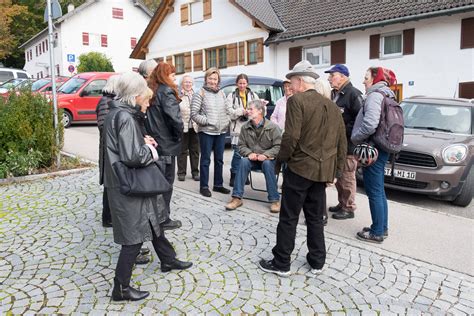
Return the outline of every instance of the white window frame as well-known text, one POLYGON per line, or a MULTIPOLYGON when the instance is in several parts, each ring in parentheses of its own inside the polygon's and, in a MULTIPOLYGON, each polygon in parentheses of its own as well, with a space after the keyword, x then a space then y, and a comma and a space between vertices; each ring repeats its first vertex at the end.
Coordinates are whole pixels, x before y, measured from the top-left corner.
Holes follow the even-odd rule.
POLYGON ((403 56, 403 32, 401 31, 397 31, 399 32, 394 32, 382 34, 380 36, 380 57, 381 59, 386 58, 390 58, 399 57, 403 56), (401 47, 400 52, 388 54, 385 54, 384 48, 385 38, 388 37, 393 36, 397 36, 395 35, 400 35, 400 42, 401 40, 400 47, 401 47))
POLYGON ((202 0, 194 0, 188 3, 188 23, 189 25, 199 23, 204 21, 204 4, 202 0), (198 14, 197 15, 194 20, 193 18, 193 11, 198 14))
POLYGON ((324 63, 314 64, 312 65, 317 68, 327 67, 331 65, 331 43, 329 42, 325 43, 323 43, 315 45, 309 46, 303 48, 303 59, 308 60, 310 59, 306 58, 307 54, 307 51, 311 49, 320 49, 321 57, 321 63, 323 59, 322 56, 323 58, 322 52, 323 54, 323 47, 329 46, 329 50, 328 63, 324 63))

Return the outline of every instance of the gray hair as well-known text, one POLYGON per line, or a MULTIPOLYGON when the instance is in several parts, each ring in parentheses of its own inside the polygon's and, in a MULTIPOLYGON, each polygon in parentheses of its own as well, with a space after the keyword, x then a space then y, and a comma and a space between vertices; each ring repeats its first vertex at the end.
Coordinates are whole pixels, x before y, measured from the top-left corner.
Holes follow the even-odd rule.
POLYGON ((147 93, 147 88, 148 88, 146 80, 136 72, 129 71, 122 74, 118 77, 116 85, 116 99, 121 102, 130 106, 136 106, 136 97, 147 93))
POLYGON ((186 78, 191 78, 193 81, 194 83, 194 80, 192 76, 190 75, 183 75, 180 81, 180 84, 181 88, 183 83, 185 79, 186 78))
POLYGON ((248 107, 252 106, 257 110, 261 112, 263 117, 265 116, 266 112, 266 107, 264 103, 261 100, 257 99, 255 100, 253 100, 248 103, 248 107))
POLYGON ((331 88, 329 82, 326 80, 321 79, 323 78, 318 78, 317 80, 316 78, 315 89, 316 91, 323 96, 329 99, 331 99, 331 88))
POLYGON ((102 91, 103 93, 112 94, 116 95, 116 86, 119 76, 120 75, 112 75, 107 81, 107 82, 102 91))
POLYGON ((138 68, 138 72, 142 77, 147 78, 152 71, 153 71, 155 67, 156 69, 157 63, 154 59, 149 59, 140 63, 139 67, 138 68))
POLYGON ((299 76, 303 82, 304 82, 309 85, 314 86, 316 83, 316 79, 312 77, 308 76, 299 76))

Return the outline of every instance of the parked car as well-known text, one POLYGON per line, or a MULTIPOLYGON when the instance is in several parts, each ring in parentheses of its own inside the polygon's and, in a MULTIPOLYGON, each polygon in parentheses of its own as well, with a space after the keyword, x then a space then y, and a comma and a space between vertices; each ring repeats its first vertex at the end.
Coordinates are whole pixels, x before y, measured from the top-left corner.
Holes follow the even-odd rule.
POLYGON ((96 121, 97 117, 95 112, 97 104, 102 96, 102 90, 110 76, 116 74, 112 72, 89 72, 87 73, 81 73, 72 77, 61 86, 58 90, 58 95, 57 100, 58 108, 63 108, 63 124, 65 128, 69 127, 73 121, 96 121))
MULTIPOLYGON (((262 99, 268 101, 266 115, 269 119, 274 110, 276 101, 283 96, 283 81, 278 79, 249 75, 248 74, 249 82, 249 88, 254 92, 262 99)), ((235 83, 236 75, 222 74, 220 85, 226 96, 234 91, 237 87, 235 83)), ((204 76, 201 76, 194 79, 194 88, 196 92, 204 85, 204 76)), ((231 140, 229 131, 226 135, 226 144, 230 144, 231 140)))
MULTIPOLYGON (((53 91, 52 90, 52 82, 51 78, 47 77, 48 78, 42 78, 37 80, 33 82, 31 88, 33 92, 44 93, 53 91)), ((70 78, 68 77, 60 76, 56 76, 56 87, 57 89, 65 82, 70 78)))
POLYGON ((8 68, 0 68, 0 84, 2 84, 7 81, 11 79, 15 79, 20 78, 24 79, 31 78, 31 74, 30 76, 26 71, 18 69, 8 68))
POLYGON ((18 90, 26 87, 32 83, 34 79, 22 78, 18 78, 16 79, 11 79, 7 81, 0 85, 0 96, 6 100, 8 99, 8 97, 12 91, 18 91, 18 90))
POLYGON ((387 163, 385 170, 385 187, 403 191, 424 194, 439 199, 451 201, 455 205, 467 207, 472 199, 474 191, 474 100, 420 97, 410 97, 401 103, 404 112, 405 132, 403 148, 395 162, 394 177, 391 176, 391 162, 387 163))

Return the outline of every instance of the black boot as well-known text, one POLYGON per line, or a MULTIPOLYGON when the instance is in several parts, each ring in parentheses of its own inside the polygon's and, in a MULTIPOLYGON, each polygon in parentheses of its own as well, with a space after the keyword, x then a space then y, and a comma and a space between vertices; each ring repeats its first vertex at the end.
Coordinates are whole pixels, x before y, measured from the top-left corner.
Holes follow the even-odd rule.
POLYGON ((236 174, 231 172, 230 177, 229 186, 232 187, 234 186, 234 183, 236 174))
POLYGON ((149 296, 149 292, 137 290, 129 286, 125 287, 121 285, 117 279, 118 278, 114 278, 114 287, 112 293, 112 300, 115 301, 129 300, 134 301, 140 300, 145 298, 149 296))

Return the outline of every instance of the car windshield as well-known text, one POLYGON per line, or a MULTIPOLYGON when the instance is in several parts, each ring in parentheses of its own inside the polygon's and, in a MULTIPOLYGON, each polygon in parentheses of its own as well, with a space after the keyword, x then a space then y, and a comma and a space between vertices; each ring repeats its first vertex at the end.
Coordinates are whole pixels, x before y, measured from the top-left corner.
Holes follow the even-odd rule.
POLYGON ((52 81, 49 79, 40 79, 36 81, 32 84, 32 91, 37 91, 44 87, 46 85, 52 81))
POLYGON ((9 89, 15 88, 17 86, 23 81, 26 79, 12 79, 4 83, 0 86, 0 88, 9 89))
POLYGON ((86 80, 81 78, 72 78, 69 80, 60 87, 60 89, 58 89, 58 92, 66 94, 73 94, 77 92, 86 80))
POLYGON ((403 102, 402 101, 401 106, 403 108, 405 127, 408 128, 428 130, 462 134, 472 134, 471 120, 472 116, 470 107, 435 104, 403 102))

